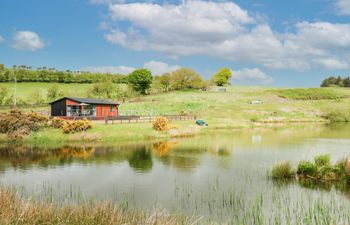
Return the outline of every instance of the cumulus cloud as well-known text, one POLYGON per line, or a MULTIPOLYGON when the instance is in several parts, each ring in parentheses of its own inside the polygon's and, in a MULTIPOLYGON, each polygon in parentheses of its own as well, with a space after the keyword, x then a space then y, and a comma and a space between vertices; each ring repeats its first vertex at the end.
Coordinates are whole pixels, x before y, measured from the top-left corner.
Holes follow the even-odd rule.
POLYGON ((18 50, 26 50, 35 51, 43 48, 44 47, 45 47, 44 41, 41 39, 37 33, 30 31, 18 31, 14 33, 13 42, 14 40, 12 47, 18 50))
POLYGON ((250 69, 251 68, 247 68, 239 70, 235 71, 232 71, 233 76, 233 80, 240 81, 247 83, 258 84, 269 84, 273 82, 273 78, 267 75, 262 71, 258 68, 254 68, 250 69))
POLYGON ((180 68, 180 66, 176 65, 170 65, 166 63, 157 61, 151 61, 144 63, 144 68, 146 68, 153 72, 151 73, 154 75, 162 75, 162 74, 167 72, 171 72, 175 70, 180 68))
POLYGON ((335 5, 337 13, 341 15, 350 15, 350 0, 335 0, 335 5))
POLYGON ((5 42, 5 40, 0 34, 0 43, 5 42))
POLYGON ((269 24, 261 21, 233 2, 215 2, 195 0, 196 1, 187 1, 180 5, 170 4, 140 3, 113 3, 109 5, 109 22, 112 26, 108 30, 105 37, 109 42, 139 51, 157 51, 172 56, 203 55, 240 62, 256 64, 269 68, 280 69, 306 70, 321 67, 329 69, 345 69, 349 67, 350 35, 350 24, 346 24, 323 22, 311 22, 305 21, 294 24, 293 32, 279 33, 273 30, 269 24))
POLYGON ((95 67, 89 66, 90 67, 85 67, 80 70, 85 71, 86 71, 98 73, 102 73, 119 74, 128 74, 132 72, 136 68, 125 66, 99 66, 95 67))
MULTIPOLYGON (((85 71, 102 73, 121 74, 128 74, 135 70, 136 69, 135 67, 123 66, 99 66, 93 67, 89 66, 91 67, 85 67, 80 70, 85 71)), ((148 61, 143 64, 143 68, 147 68, 151 71, 153 75, 161 75, 166 72, 171 72, 181 67, 177 65, 170 65, 166 63, 158 61, 148 61)))

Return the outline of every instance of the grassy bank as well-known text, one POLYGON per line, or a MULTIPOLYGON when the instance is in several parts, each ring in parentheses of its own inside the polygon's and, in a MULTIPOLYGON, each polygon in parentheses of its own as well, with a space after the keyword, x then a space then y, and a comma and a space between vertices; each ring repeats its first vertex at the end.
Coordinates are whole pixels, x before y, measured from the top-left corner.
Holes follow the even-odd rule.
POLYGON ((93 225, 108 224, 112 225, 131 224, 157 225, 196 224, 195 220, 172 214, 172 215, 163 210, 156 209, 148 211, 136 210, 130 210, 120 206, 110 203, 98 203, 68 204, 60 206, 53 203, 38 202, 33 200, 27 200, 12 190, 0 188, 0 224, 15 224, 19 225, 40 224, 76 224, 93 225))

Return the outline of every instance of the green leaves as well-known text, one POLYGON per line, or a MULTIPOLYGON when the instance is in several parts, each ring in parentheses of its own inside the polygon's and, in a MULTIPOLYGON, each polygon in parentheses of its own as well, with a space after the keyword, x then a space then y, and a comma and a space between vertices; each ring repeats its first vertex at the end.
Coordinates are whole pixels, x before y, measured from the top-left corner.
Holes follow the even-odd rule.
POLYGON ((147 69, 141 68, 143 69, 138 69, 134 71, 130 74, 128 76, 128 82, 129 84, 133 89, 141 94, 145 95, 147 91, 150 87, 152 83, 153 77, 152 78, 152 73, 147 69))
POLYGON ((229 79, 232 77, 232 73, 230 69, 226 67, 225 67, 221 69, 213 76, 213 80, 215 84, 219 86, 224 86, 222 85, 228 84, 229 79))

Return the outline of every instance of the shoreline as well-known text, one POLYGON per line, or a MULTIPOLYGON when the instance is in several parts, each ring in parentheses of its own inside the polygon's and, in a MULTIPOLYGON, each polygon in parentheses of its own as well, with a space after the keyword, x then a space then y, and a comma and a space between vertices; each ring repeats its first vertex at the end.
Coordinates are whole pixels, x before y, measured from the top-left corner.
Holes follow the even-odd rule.
POLYGON ((150 141, 165 141, 176 138, 184 138, 191 137, 217 131, 235 131, 243 129, 266 128, 305 125, 323 125, 332 124, 326 120, 295 120, 266 122, 237 122, 236 125, 229 125, 222 123, 211 125, 214 121, 209 120, 209 127, 201 127, 190 121, 173 122, 176 128, 168 131, 157 131, 153 129, 151 123, 127 124, 109 124, 107 125, 95 124, 92 129, 85 132, 81 132, 72 134, 64 134, 61 129, 47 128, 40 131, 32 133, 32 134, 20 140, 11 140, 4 134, 0 136, 0 144, 16 144, 39 145, 58 145, 101 144, 123 144, 150 141))

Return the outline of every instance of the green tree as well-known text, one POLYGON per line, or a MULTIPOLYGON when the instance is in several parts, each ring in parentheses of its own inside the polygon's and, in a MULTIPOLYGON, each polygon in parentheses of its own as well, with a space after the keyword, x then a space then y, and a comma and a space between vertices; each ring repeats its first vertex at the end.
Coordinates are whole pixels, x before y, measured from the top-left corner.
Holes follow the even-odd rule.
POLYGON ((63 97, 63 94, 59 89, 57 85, 54 85, 50 87, 47 92, 47 99, 48 101, 52 101, 58 99, 59 97, 63 97))
POLYGON ((4 104, 5 102, 5 100, 8 94, 8 89, 4 86, 0 86, 0 104, 4 104))
POLYGON ((213 79, 214 83, 218 86, 222 86, 229 83, 229 79, 232 77, 232 73, 230 69, 226 67, 225 67, 221 69, 213 76, 213 79))
POLYGON ((136 91, 141 94, 145 95, 147 92, 147 91, 151 86, 153 80, 152 73, 147 69, 141 68, 143 69, 138 69, 133 71, 132 73, 128 75, 128 82, 131 87, 136 91))
POLYGON ((171 80, 171 84, 172 88, 176 90, 191 89, 200 89, 204 87, 205 83, 202 78, 198 73, 191 69, 187 68, 181 68, 172 72, 171 80))
POLYGON ((89 97, 96 98, 100 98, 117 99, 123 97, 123 94, 118 85, 115 84, 110 82, 104 82, 102 83, 95 83, 88 91, 87 96, 89 97))
POLYGON ((159 80, 159 81, 161 85, 164 89, 164 91, 167 91, 165 92, 169 91, 170 86, 171 82, 171 74, 169 73, 165 73, 157 79, 159 80))
POLYGON ((350 77, 348 77, 344 79, 343 82, 344 87, 350 87, 350 77))

